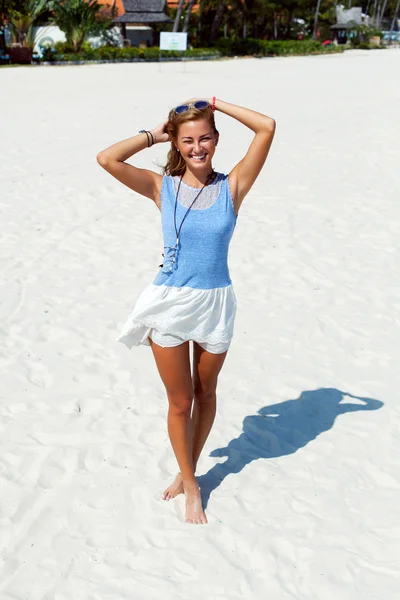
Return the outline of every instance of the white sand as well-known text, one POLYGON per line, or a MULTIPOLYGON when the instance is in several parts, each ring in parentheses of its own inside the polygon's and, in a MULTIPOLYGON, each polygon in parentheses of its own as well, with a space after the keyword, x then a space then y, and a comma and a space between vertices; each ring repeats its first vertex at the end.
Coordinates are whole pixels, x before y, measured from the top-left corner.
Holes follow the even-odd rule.
MULTIPOLYGON (((0 478, 0 600, 256 600, 394 600, 400 598, 400 444, 399 427, 400 213, 399 160, 400 50, 383 50, 334 56, 176 64, 133 64, 0 70, 1 139, 0 184, 1 195, 0 332, 1 397, 0 478), (157 273, 161 250, 159 215, 155 206, 122 186, 96 165, 95 153, 113 142, 160 123, 174 103, 200 95, 213 95, 266 112, 278 121, 277 134, 268 164, 244 203, 231 247, 230 266, 239 305, 235 337, 220 379, 218 415, 198 470, 208 499, 208 527, 183 524, 183 497, 166 504, 159 495, 177 471, 166 433, 166 398, 148 347, 129 350, 114 341, 139 292, 157 273), (365 403, 348 395, 371 398, 365 403)), ((225 172, 241 158, 252 135, 233 120, 218 114, 221 139, 215 167, 225 172)), ((156 146, 136 159, 140 166, 162 161, 167 146, 156 146)))

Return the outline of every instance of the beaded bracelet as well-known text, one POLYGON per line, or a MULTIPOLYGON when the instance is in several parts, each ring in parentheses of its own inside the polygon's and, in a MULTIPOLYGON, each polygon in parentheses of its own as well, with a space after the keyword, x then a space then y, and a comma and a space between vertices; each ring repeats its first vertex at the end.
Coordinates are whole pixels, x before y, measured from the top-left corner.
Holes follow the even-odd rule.
POLYGON ((151 146, 150 145, 150 141, 148 133, 146 130, 139 130, 139 133, 145 133, 147 138, 147 147, 151 146))
POLYGON ((147 148, 155 144, 155 140, 154 136, 151 131, 143 130, 139 130, 139 133, 145 133, 147 138, 148 144, 147 148))

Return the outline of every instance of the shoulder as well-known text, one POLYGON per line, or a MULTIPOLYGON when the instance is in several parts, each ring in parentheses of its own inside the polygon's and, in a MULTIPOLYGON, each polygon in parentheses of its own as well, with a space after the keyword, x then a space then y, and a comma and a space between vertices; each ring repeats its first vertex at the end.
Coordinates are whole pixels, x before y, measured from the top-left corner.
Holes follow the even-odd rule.
POLYGON ((213 184, 217 184, 219 186, 225 186, 230 193, 231 189, 231 184, 230 175, 225 173, 217 172, 216 171, 216 176, 213 182, 213 184))
POLYGON ((175 185, 175 181, 176 177, 171 175, 164 174, 162 177, 161 185, 161 189, 162 191, 166 191, 174 188, 175 185))
POLYGON ((215 174, 216 175, 214 181, 211 183, 216 184, 220 184, 224 183, 227 184, 228 182, 228 174, 223 173, 219 172, 216 171, 215 174))
POLYGON ((233 170, 228 174, 223 176, 226 178, 227 185, 231 195, 233 203, 236 210, 236 206, 238 195, 238 183, 237 176, 235 170, 233 170))
POLYGON ((170 175, 164 174, 161 176, 159 192, 160 204, 159 208, 160 208, 163 197, 170 195, 174 193, 174 177, 170 175))
POLYGON ((234 193, 237 189, 234 177, 232 177, 232 173, 227 174, 223 173, 216 172, 217 176, 215 182, 224 187, 227 194, 231 202, 236 213, 237 213, 236 204, 237 193, 234 193))

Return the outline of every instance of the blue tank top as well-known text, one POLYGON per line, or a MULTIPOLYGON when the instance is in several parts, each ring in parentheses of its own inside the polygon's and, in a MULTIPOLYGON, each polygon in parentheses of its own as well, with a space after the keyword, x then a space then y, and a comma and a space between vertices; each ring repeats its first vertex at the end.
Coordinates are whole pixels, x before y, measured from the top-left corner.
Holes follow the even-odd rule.
MULTIPOLYGON (((153 282, 154 285, 163 285, 173 287, 188 287, 202 289, 210 289, 226 287, 232 284, 230 277, 228 265, 228 254, 229 246, 237 220, 228 183, 228 175, 218 175, 221 179, 220 190, 217 200, 210 206, 206 208, 190 210, 182 226, 177 253, 175 253, 176 235, 174 224, 175 191, 173 178, 169 176, 163 176, 161 196, 161 215, 164 244, 164 265, 153 282), (175 254, 175 263, 171 262, 175 254)), ((188 208, 179 203, 179 197, 176 212, 176 224, 178 230, 188 208)))

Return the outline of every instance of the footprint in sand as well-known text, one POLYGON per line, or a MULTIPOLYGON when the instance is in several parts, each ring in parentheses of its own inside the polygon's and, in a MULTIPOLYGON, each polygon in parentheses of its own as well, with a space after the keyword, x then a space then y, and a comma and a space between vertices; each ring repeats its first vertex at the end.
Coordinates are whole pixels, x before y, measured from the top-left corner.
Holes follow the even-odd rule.
POLYGON ((80 469, 91 472, 95 472, 98 471, 106 465, 107 459, 107 455, 103 447, 97 446, 92 446, 87 449, 81 449, 78 460, 78 465, 80 469))
POLYGON ((58 488, 61 484, 65 484, 74 470, 76 463, 76 458, 77 450, 73 448, 55 448, 42 465, 37 482, 37 487, 44 489, 51 489, 58 488))
POLYGON ((40 363, 28 362, 26 366, 26 379, 38 387, 43 388, 50 388, 53 382, 53 377, 45 366, 40 363))

